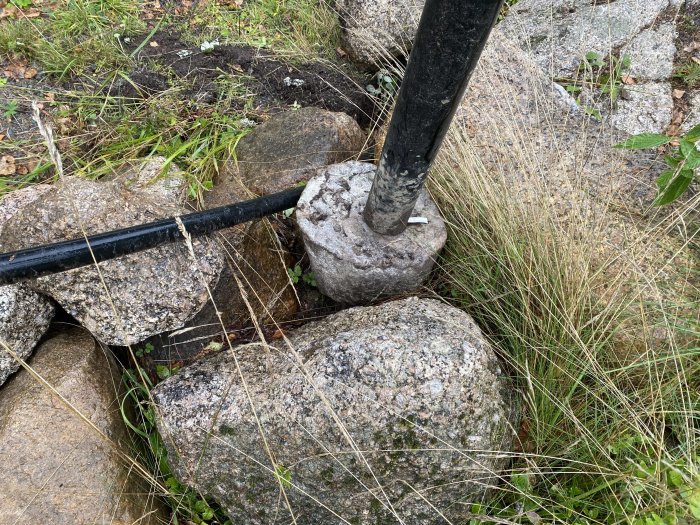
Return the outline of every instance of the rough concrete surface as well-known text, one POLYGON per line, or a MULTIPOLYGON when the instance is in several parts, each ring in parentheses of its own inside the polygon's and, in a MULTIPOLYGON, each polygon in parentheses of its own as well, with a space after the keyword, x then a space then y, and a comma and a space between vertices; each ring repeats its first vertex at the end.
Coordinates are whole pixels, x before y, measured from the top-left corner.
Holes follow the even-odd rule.
POLYGON ((159 384, 153 392, 158 408, 158 427, 168 448, 172 466, 180 479, 219 501, 235 523, 270 525, 292 522, 285 497, 299 525, 324 525, 341 522, 361 525, 403 523, 409 525, 445 523, 438 512, 457 524, 473 502, 479 502, 506 460, 494 452, 510 450, 517 422, 515 397, 492 350, 469 315, 435 300, 411 298, 377 306, 348 309, 289 334, 290 351, 283 340, 268 349, 256 344, 235 348, 235 354, 226 351, 198 362, 159 384), (276 467, 272 467, 268 451, 274 456, 276 467))
POLYGON ((352 161, 328 167, 309 181, 297 206, 296 217, 319 289, 327 296, 339 302, 351 304, 369 303, 380 298, 412 291, 420 287, 434 265, 435 259, 446 241, 446 229, 437 209, 427 193, 423 190, 412 215, 426 218, 429 223, 411 225, 401 234, 393 236, 377 234, 368 227, 362 216, 376 167, 371 164, 352 161))
POLYGON ((54 394, 26 371, 18 372, 0 391, 0 469, 2 480, 0 484, 0 523, 21 525, 152 525, 162 523, 159 504, 135 471, 122 460, 118 449, 127 452, 130 442, 120 412, 120 377, 114 361, 95 342, 88 332, 77 328, 71 328, 41 344, 28 364, 58 392, 54 394), (96 430, 62 402, 57 393, 65 398, 95 426, 96 430))
MULTIPOLYGON (((215 285, 223 263, 218 248, 206 238, 194 239, 197 265, 193 261, 184 242, 166 244, 149 250, 100 263, 98 272, 94 265, 40 278, 27 284, 32 288, 54 298, 60 305, 103 342, 116 345, 135 344, 157 333, 178 328, 199 311, 208 299, 206 287, 215 285)), ((95 182, 73 177, 67 177, 52 186, 34 201, 32 206, 26 206, 10 218, 0 234, 0 245, 7 250, 14 250, 103 232, 152 221, 186 211, 173 202, 127 189, 120 181, 95 182)))

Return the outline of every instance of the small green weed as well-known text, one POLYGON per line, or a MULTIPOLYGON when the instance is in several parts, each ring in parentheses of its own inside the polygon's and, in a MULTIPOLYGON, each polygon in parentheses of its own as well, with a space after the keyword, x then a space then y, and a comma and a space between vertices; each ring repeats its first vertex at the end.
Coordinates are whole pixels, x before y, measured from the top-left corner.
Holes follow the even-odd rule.
POLYGON ((10 3, 20 9, 26 9, 32 6, 34 1, 30 0, 10 0, 10 3))
POLYGON ((292 488, 292 475, 291 470, 281 465, 276 465, 275 470, 275 476, 285 489, 292 488))
POLYGON ((148 355, 154 350, 154 346, 150 343, 146 343, 144 346, 139 348, 134 351, 135 356, 143 359, 144 355, 148 355))
POLYGON ((693 88, 697 86, 700 82, 700 64, 694 62, 690 62, 690 63, 679 66, 674 73, 673 77, 682 79, 686 83, 688 87, 693 88))
POLYGON ((310 286, 314 287, 318 286, 313 272, 304 272, 299 264, 298 264, 291 268, 287 269, 288 274, 293 284, 297 284, 301 281, 310 286))
POLYGON ((17 101, 12 100, 5 103, 2 107, 2 113, 3 117, 9 119, 15 116, 18 111, 18 105, 17 101))
MULTIPOLYGON (((605 57, 598 53, 590 51, 586 54, 580 64, 574 78, 561 78, 556 80, 575 98, 577 104, 581 105, 581 97, 584 87, 594 90, 597 95, 606 96, 612 105, 617 101, 624 86, 623 79, 630 67, 631 61, 627 54, 620 57, 613 56, 605 57)), ((583 109, 587 114, 601 121, 602 117, 600 110, 592 106, 584 105, 583 109)))
POLYGON ((156 374, 160 380, 164 380, 175 374, 179 371, 179 367, 175 366, 156 365, 156 374))
POLYGON ((173 511, 172 524, 193 523, 197 525, 231 525, 231 523, 217 506, 213 505, 195 491, 183 485, 174 477, 167 460, 167 450, 156 428, 156 415, 151 401, 150 392, 154 385, 142 368, 126 369, 123 374, 123 381, 128 392, 122 401, 121 410, 125 423, 141 440, 147 452, 151 468, 156 472, 156 476, 168 490, 166 498, 173 511), (128 404, 135 407, 136 416, 135 421, 129 416, 128 404))
POLYGON ((658 194, 652 205, 658 206, 672 203, 680 197, 688 188, 694 179, 696 170, 700 165, 700 152, 697 148, 697 144, 700 139, 700 123, 679 138, 662 134, 646 133, 636 135, 615 146, 624 149, 644 149, 655 148, 669 144, 674 140, 678 140, 678 146, 669 151, 664 157, 668 168, 659 175, 656 182, 658 189, 658 194))
POLYGON ((366 89, 369 94, 384 101, 392 100, 398 89, 397 82, 393 75, 391 75, 389 71, 385 69, 380 69, 375 75, 372 80, 372 83, 366 86, 366 89))

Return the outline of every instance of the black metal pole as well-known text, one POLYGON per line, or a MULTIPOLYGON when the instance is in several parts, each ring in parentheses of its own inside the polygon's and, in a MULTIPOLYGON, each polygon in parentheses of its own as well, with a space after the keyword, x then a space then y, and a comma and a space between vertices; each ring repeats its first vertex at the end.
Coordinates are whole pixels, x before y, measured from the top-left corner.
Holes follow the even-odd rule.
MULTIPOLYGON (((94 260, 98 262, 148 249, 164 243, 179 240, 183 238, 175 218, 171 218, 91 236, 13 252, 0 255, 0 286, 93 264, 94 260)), ((202 235, 288 209, 296 206, 304 187, 296 187, 282 192, 200 212, 196 212, 179 216, 187 232, 193 236, 202 235)))
POLYGON ((364 220, 377 233, 394 235, 403 232, 426 178, 429 168, 437 153, 476 64, 501 8, 503 0, 426 0, 414 43, 380 158, 380 162, 364 212, 364 220))

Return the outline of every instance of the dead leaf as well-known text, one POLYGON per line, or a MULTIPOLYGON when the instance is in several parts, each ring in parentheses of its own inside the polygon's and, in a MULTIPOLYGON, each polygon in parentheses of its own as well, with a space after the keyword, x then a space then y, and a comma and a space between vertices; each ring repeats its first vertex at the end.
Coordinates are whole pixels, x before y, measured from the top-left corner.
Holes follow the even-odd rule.
POLYGON ((0 141, 2 141, 5 137, 5 135, 0 133, 0 141))
POLYGON ((158 42, 156 41, 151 41, 149 44, 150 47, 154 47, 154 48, 159 46, 158 42))
POLYGON ((673 98, 679 99, 683 97, 685 95, 686 91, 681 89, 673 89, 672 94, 673 98))
POLYGON ((0 158, 0 176, 14 175, 16 171, 15 158, 10 155, 5 155, 0 158))
POLYGON ((0 19, 2 19, 10 17, 16 17, 19 11, 13 4, 9 4, 11 5, 8 5, 0 11, 0 19))
POLYGON ((273 340, 278 339, 282 339, 285 335, 284 331, 282 329, 278 329, 273 333, 272 338, 273 340))
POLYGON ((29 68, 26 68, 23 75, 25 79, 29 79, 34 78, 37 74, 38 73, 37 69, 36 69, 32 67, 27 67, 29 68))
POLYGON ((700 49, 700 42, 694 41, 687 46, 683 48, 683 51, 686 52, 691 53, 699 49, 700 49))
POLYGON ((37 74, 35 69, 28 67, 26 61, 13 61, 5 66, 3 73, 9 78, 16 79, 31 78, 37 74), (27 74, 31 75, 28 77, 24 76, 27 74))
POLYGON ((691 57, 691 60, 696 63, 699 64, 700 64, 700 58, 696 57, 691 57))
POLYGON ((237 64, 234 64, 230 67, 232 67, 232 69, 238 72, 242 72, 241 73, 244 71, 241 65, 237 64))
POLYGON ((630 75, 625 74, 621 76, 621 80, 623 84, 628 85, 636 84, 636 79, 630 75))

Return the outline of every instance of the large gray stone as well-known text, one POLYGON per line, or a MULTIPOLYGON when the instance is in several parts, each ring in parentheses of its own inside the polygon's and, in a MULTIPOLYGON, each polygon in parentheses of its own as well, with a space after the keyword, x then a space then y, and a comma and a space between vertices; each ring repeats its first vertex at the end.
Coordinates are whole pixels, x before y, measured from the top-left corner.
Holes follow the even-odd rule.
POLYGON ((530 55, 517 48, 497 26, 487 44, 456 116, 452 130, 462 141, 466 138, 483 165, 495 178, 504 177, 510 184, 522 189, 524 199, 530 193, 544 189, 551 194, 551 204, 564 221, 596 220, 595 206, 615 206, 621 212, 627 210, 638 216, 646 211, 656 195, 655 179, 665 166, 663 160, 653 151, 625 150, 612 147, 627 138, 628 134, 605 123, 599 123, 589 118, 572 103, 571 97, 560 89, 543 73, 530 55), (573 209, 591 205, 588 217, 568 217, 573 209))
POLYGON ((393 57, 406 55, 411 48, 425 0, 336 0, 336 9, 339 15, 345 48, 357 62, 376 68, 392 61, 393 57))
POLYGON ((588 0, 519 0, 510 10, 500 27, 519 43, 523 49, 530 50, 543 70, 556 76, 569 76, 574 74, 587 52, 596 52, 605 57, 611 50, 626 44, 647 27, 669 6, 669 0, 618 0, 614 2, 592 2, 588 0))
POLYGON ((239 180, 249 190, 258 195, 274 193, 287 189, 313 176, 317 168, 341 162, 359 156, 365 144, 366 135, 355 121, 345 113, 333 112, 313 107, 309 107, 277 114, 242 138, 236 148, 236 160, 229 162, 223 167, 214 190, 204 195, 207 206, 229 204, 231 200, 226 193, 237 193, 239 180))
POLYGON ((114 360, 97 345, 88 332, 77 328, 73 328, 51 338, 37 349, 29 364, 57 393, 52 392, 26 371, 18 372, 0 391, 0 471, 2 475, 0 486, 0 522, 21 525, 94 525, 98 524, 125 525, 162 523, 159 505, 148 485, 142 481, 134 468, 122 459, 122 454, 129 451, 130 441, 120 413, 120 377, 114 360), (58 395, 67 399, 97 430, 62 402, 58 395))
POLYGON ((338 302, 353 304, 365 304, 379 299, 413 291, 420 287, 429 274, 446 239, 446 228, 435 205, 426 192, 422 191, 412 215, 426 219, 428 224, 412 224, 400 235, 380 235, 371 230, 362 217, 376 168, 373 164, 352 161, 330 166, 309 181, 297 205, 296 217, 319 289, 324 294, 338 302))
MULTIPOLYGON (((439 158, 438 168, 455 174, 456 179, 482 180, 502 188, 534 221, 546 217, 546 231, 557 237, 550 241, 572 251, 572 259, 587 265, 599 284, 594 291, 603 303, 618 300, 624 296, 654 305, 661 297, 676 304, 693 301, 691 293, 696 290, 699 262, 678 228, 671 230, 662 223, 675 217, 676 208, 654 208, 650 205, 656 195, 655 179, 665 167, 662 156, 653 151, 615 149, 615 145, 629 136, 606 123, 596 123, 580 111, 572 111, 570 102, 550 81, 528 54, 518 49, 496 28, 481 58, 439 158)), ((650 321, 639 317, 639 310, 628 314, 638 340, 621 343, 620 351, 644 349, 650 321)), ((447 182, 440 182, 445 191, 458 191, 447 182)), ((660 344, 669 344, 652 335, 648 340, 660 344)), ((450 176, 442 180, 454 181, 450 176)))
POLYGON ((671 122, 673 108, 672 89, 669 82, 642 82, 629 87, 627 91, 627 96, 618 100, 616 104, 616 108, 611 115, 611 121, 614 126, 630 134, 637 134, 646 132, 663 133, 671 122))
MULTIPOLYGON (((54 307, 48 299, 24 287, 8 285, 0 287, 0 341, 15 352, 18 358, 25 360, 30 356, 39 340, 46 331, 54 314, 54 307)), ((17 371, 21 366, 19 362, 0 345, 0 386, 4 383, 10 375, 17 371)))
POLYGON ((306 326, 289 335, 289 349, 283 340, 268 348, 253 344, 221 353, 185 368, 153 389, 157 407, 157 424, 167 446, 172 467, 181 480, 220 502, 235 524, 270 525, 292 522, 285 501, 289 501, 298 525, 349 523, 360 525, 402 523, 409 525, 445 523, 439 513, 458 524, 473 502, 479 502, 504 465, 518 426, 514 395, 489 344, 469 315, 438 301, 412 298, 375 307, 353 308, 306 326))
POLYGON ((680 130, 684 133, 688 131, 700 123, 700 92, 697 92, 690 95, 689 108, 688 112, 683 123, 680 130))
MULTIPOLYGON (((40 278, 27 284, 33 289, 51 296, 99 339, 108 344, 122 345, 138 343, 155 334, 180 327, 200 310, 208 299, 207 286, 215 286, 223 261, 218 248, 206 238, 194 239, 194 249, 198 260, 195 264, 184 242, 166 244, 150 250, 99 263, 99 273, 94 265, 40 278)), ((152 221, 184 212, 182 207, 153 193, 142 193, 137 187, 132 191, 119 180, 108 182, 95 182, 73 177, 67 177, 54 185, 30 205, 23 208, 9 219, 0 235, 0 244, 9 251, 103 232, 152 221)))
POLYGON ((233 337, 238 331, 255 326, 270 327, 289 320, 297 312, 298 306, 297 296, 287 270, 293 263, 291 255, 282 247, 271 221, 264 219, 243 224, 218 232, 215 236, 225 257, 224 267, 217 283, 212 289, 212 297, 199 312, 180 329, 162 333, 150 340, 155 346, 149 357, 156 362, 189 362, 203 355, 212 340, 220 340, 226 333, 233 337))
POLYGON ((656 28, 648 28, 639 33, 622 48, 620 55, 627 55, 630 59, 630 65, 629 72, 632 76, 648 80, 665 80, 671 77, 673 70, 673 63, 676 52, 675 40, 678 36, 674 23, 666 23, 656 28))
POLYGON ((584 86, 581 96, 582 105, 598 110, 606 119, 610 117, 613 125, 630 133, 661 132, 670 124, 673 104, 670 84, 666 83, 671 74, 676 47, 674 41, 677 35, 675 22, 659 23, 670 5, 669 0, 618 0, 614 2, 591 2, 587 0, 521 0, 510 9, 509 14, 498 27, 525 50, 533 54, 535 60, 547 75, 565 84, 583 76, 579 68, 588 52, 594 52, 603 57, 629 55, 631 59, 630 74, 639 78, 640 82, 626 87, 624 95, 613 100, 599 87, 584 86))
MULTIPOLYGON (((35 346, 47 329, 54 314, 54 309, 50 300, 46 297, 37 293, 22 285, 9 285, 0 287, 0 340, 14 351, 19 359, 27 359, 31 354, 35 346)), ((31 204, 50 188, 46 185, 37 185, 17 190, 5 195, 0 201, 0 232, 2 232, 6 222, 22 209, 31 204)), ((20 368, 20 363, 0 346, 0 386, 4 383, 9 376, 20 368)), ((0 241, 0 252, 10 251, 0 241)))

